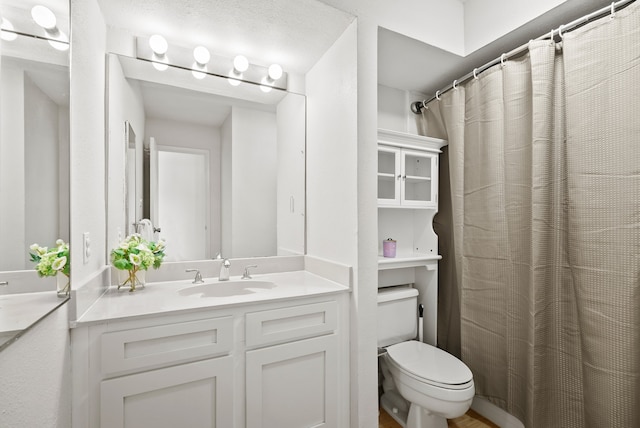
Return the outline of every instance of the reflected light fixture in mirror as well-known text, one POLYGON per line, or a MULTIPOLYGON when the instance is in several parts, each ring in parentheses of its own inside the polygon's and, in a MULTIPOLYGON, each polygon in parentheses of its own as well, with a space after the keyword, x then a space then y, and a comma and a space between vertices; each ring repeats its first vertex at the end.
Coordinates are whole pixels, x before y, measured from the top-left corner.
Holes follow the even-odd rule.
POLYGON ((197 46, 194 50, 193 54, 195 61, 192 67, 192 72, 193 76, 197 79, 203 79, 206 75, 207 69, 207 65, 210 60, 211 56, 207 48, 203 46, 197 46))
POLYGON ((6 18, 2 17, 1 19, 0 28, 2 29, 0 33, 0 39, 7 41, 14 41, 19 36, 15 33, 15 29, 12 23, 6 18))
POLYGON ((61 51, 65 51, 69 49, 69 40, 66 34, 65 34, 57 28, 57 20, 55 14, 47 7, 40 5, 36 5, 31 10, 31 14, 32 18, 38 25, 44 29, 49 43, 54 48, 61 51))
POLYGON ((32 17, 36 23, 47 31, 52 32, 56 30, 56 26, 57 22, 56 18, 52 11, 46 7, 41 5, 37 5, 32 8, 31 13, 32 17))
POLYGON ((228 76, 230 77, 229 82, 232 86, 238 86, 243 78, 243 73, 248 69, 249 63, 246 57, 242 55, 239 55, 234 58, 233 63, 233 68, 228 76))
POLYGON ((149 38, 149 45, 153 53, 152 59, 154 68, 160 71, 165 71, 168 67, 168 58, 166 54, 168 50, 168 44, 165 38, 159 34, 155 34, 149 38))

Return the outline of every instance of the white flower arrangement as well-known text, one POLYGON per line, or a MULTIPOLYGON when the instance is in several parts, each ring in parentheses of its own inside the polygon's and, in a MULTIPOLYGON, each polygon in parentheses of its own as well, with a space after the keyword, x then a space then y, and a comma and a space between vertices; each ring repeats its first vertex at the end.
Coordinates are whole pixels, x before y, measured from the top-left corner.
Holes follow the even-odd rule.
POLYGON ((111 257, 113 266, 117 269, 133 271, 146 270, 150 267, 159 268, 165 255, 164 252, 166 245, 162 239, 157 242, 144 240, 140 234, 133 234, 126 237, 116 248, 111 251, 111 257))

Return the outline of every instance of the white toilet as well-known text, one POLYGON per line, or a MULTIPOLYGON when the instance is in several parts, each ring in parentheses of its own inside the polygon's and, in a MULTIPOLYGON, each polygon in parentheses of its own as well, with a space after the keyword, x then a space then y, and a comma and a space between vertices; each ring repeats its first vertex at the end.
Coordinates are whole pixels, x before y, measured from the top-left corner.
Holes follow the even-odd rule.
POLYGON ((433 346, 415 340, 417 332, 417 290, 409 287, 393 287, 380 289, 378 293, 378 346, 387 348, 381 359, 381 370, 386 375, 383 383, 384 393, 381 399, 381 406, 405 428, 447 428, 446 419, 456 418, 464 414, 470 407, 475 391, 472 373, 464 363, 448 353, 433 346))

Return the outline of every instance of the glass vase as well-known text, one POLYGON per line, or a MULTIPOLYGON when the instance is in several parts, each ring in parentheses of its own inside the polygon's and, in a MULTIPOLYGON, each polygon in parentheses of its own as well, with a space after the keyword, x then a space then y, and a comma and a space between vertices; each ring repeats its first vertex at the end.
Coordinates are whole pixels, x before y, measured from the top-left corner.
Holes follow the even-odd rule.
POLYGON ((56 275, 56 284, 57 296, 60 298, 67 298, 70 294, 70 277, 63 273, 59 272, 56 275))
POLYGON ((132 292, 139 288, 143 288, 145 284, 146 271, 139 269, 134 269, 130 270, 118 270, 118 290, 122 287, 129 287, 129 291, 132 292))

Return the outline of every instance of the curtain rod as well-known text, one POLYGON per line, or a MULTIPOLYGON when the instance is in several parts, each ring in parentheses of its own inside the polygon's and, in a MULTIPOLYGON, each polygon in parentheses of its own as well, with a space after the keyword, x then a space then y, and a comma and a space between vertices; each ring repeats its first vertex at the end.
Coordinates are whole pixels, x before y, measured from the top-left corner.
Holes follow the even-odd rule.
MULTIPOLYGON (((456 89, 458 85, 478 76, 481 73, 498 64, 503 64, 506 60, 526 51, 528 47, 528 43, 518 47, 507 53, 503 53, 500 57, 493 60, 477 68, 458 79, 454 80, 453 83, 436 92, 436 94, 427 100, 412 102, 410 106, 412 112, 416 114, 421 114, 423 108, 427 108, 427 104, 432 101, 437 99, 439 100, 441 95, 452 89, 456 89)), ((607 15, 614 18, 616 10, 622 9, 637 0, 620 0, 600 9, 564 25, 560 25, 557 29, 552 30, 548 33, 537 38, 536 40, 552 39, 558 36, 562 39, 564 32, 573 30, 589 22, 607 15)))

